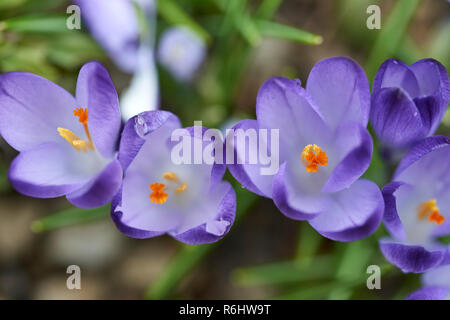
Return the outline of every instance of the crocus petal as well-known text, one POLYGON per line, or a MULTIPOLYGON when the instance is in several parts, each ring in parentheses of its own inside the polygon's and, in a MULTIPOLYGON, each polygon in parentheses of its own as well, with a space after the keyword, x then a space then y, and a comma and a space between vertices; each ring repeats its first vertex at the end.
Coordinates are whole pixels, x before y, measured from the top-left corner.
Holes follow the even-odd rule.
POLYGON ((447 150, 450 145, 450 138, 445 136, 433 136, 425 139, 416 145, 407 153, 398 166, 394 175, 394 180, 414 183, 428 177, 435 181, 445 173, 446 166, 438 166, 437 163, 441 163, 443 159, 448 159, 448 155, 446 158, 444 154, 438 154, 434 152, 444 148, 447 150), (420 160, 433 151, 432 158, 425 159, 424 163, 414 166, 420 160))
POLYGON ((418 110, 419 110, 422 121, 423 129, 425 135, 432 134, 436 130, 440 123, 444 114, 443 109, 441 106, 440 101, 436 96, 428 96, 426 97, 420 97, 414 98, 414 102, 418 110))
POLYGON ((219 197, 216 199, 219 200, 217 207, 217 214, 215 218, 197 227, 177 235, 172 235, 179 241, 189 244, 202 244, 216 242, 225 236, 229 231, 235 219, 236 207, 236 195, 230 184, 226 182, 222 182, 220 188, 225 189, 225 196, 219 197))
POLYGON ((68 146, 56 143, 44 143, 30 150, 22 151, 14 160, 11 164, 9 171, 9 179, 16 190, 28 196, 44 198, 49 198, 61 196, 78 189, 86 183, 91 178, 87 174, 77 171, 73 167, 73 159, 70 154, 76 151, 71 151, 68 146))
POLYGON ((414 73, 417 79, 419 79, 420 95, 423 96, 427 96, 434 95, 439 91, 441 97, 442 101, 441 101, 445 111, 450 99, 450 83, 447 71, 445 67, 440 63, 433 59, 426 59, 420 60, 409 66, 414 73))
POLYGON ((380 191, 377 185, 368 180, 360 179, 354 183, 348 188, 333 194, 330 207, 315 218, 309 221, 312 227, 324 236, 336 241, 353 241, 361 239, 370 235, 376 230, 381 221, 384 210, 384 202, 380 191))
POLYGON ((118 191, 122 181, 122 169, 118 160, 113 160, 110 164, 105 167, 102 172, 97 175, 81 188, 71 193, 66 196, 69 202, 78 207, 83 208, 97 208, 110 202, 118 191))
MULTIPOLYGON (((238 138, 228 135, 226 144, 227 148, 233 146, 235 150, 227 151, 228 152, 234 151, 233 163, 228 165, 230 172, 237 181, 245 188, 256 194, 267 197, 271 197, 271 191, 272 187, 273 175, 262 175, 261 172, 262 165, 258 162, 257 164, 251 164, 248 158, 250 154, 258 154, 258 146, 253 146, 248 143, 248 147, 237 143, 238 138), (243 164, 239 164, 237 159, 242 159, 243 164), (234 138, 234 142, 232 145, 229 141, 234 138)), ((249 129, 252 129, 258 132, 258 122, 255 120, 242 120, 233 127, 234 132, 241 129, 245 131, 249 129)))
POLYGON ((304 187, 297 185, 302 181, 293 181, 294 174, 289 172, 288 164, 286 162, 281 165, 279 170, 273 180, 273 193, 272 197, 276 205, 284 215, 291 219, 300 220, 309 220, 314 218, 322 211, 328 208, 330 204, 330 200, 327 194, 314 192, 310 192, 306 183, 304 187))
POLYGON ((450 265, 445 265, 431 270, 423 274, 422 279, 423 283, 427 286, 443 286, 449 288, 450 288, 450 265))
POLYGON ((317 104, 330 127, 334 129, 345 120, 348 121, 355 121, 361 124, 365 127, 368 124, 370 104, 370 92, 367 78, 361 67, 355 62, 348 58, 342 57, 335 57, 320 61, 314 66, 309 75, 306 86, 306 90, 317 104))
POLYGON ((290 80, 286 78, 276 77, 268 80, 263 84, 258 93, 256 108, 257 119, 259 128, 278 129, 280 142, 279 145, 280 163, 285 161, 294 154, 294 149, 300 155, 304 147, 309 144, 317 144, 326 150, 331 136, 331 132, 327 126, 323 118, 318 112, 318 108, 313 102, 311 98, 301 86, 299 80, 290 80))
POLYGON ((139 32, 137 19, 133 2, 129 0, 75 0, 75 2, 81 9, 82 16, 94 38, 101 44, 116 63, 120 67, 125 71, 130 72, 134 71, 136 67, 138 46, 139 46, 139 32))
POLYGON ((368 169, 372 155, 373 146, 371 137, 367 130, 361 125, 355 122, 346 122, 339 126, 336 131, 336 147, 343 160, 338 164, 331 174, 322 190, 324 192, 337 192, 349 186, 355 181, 368 169))
POLYGON ((130 119, 125 125, 121 137, 119 149, 119 161, 120 161, 124 171, 126 170, 139 151, 145 141, 143 137, 149 134, 163 126, 167 126, 174 130, 181 127, 181 124, 177 116, 169 112, 165 111, 156 110, 154 111, 144 112, 130 119))
POLYGON ((140 229, 131 226, 126 223, 123 218, 123 212, 119 208, 121 207, 122 197, 122 190, 121 188, 113 199, 111 205, 111 217, 119 231, 130 237, 139 239, 143 239, 155 237, 164 234, 164 232, 158 232, 140 229))
POLYGON ((402 223, 399 217, 397 210, 396 200, 394 194, 397 189, 404 185, 402 182, 392 182, 383 187, 382 192, 385 203, 385 210, 383 218, 383 222, 386 227, 394 238, 398 240, 405 240, 406 236, 404 228, 402 223))
POLYGON ((434 268, 441 263, 445 256, 446 248, 427 249, 422 246, 416 245, 412 245, 396 242, 390 239, 380 239, 380 248, 386 259, 406 273, 412 272, 413 273, 421 273, 434 268))
POLYGON ((373 84, 373 94, 375 94, 383 88, 401 88, 405 90, 411 99, 418 96, 420 92, 418 80, 421 79, 416 77, 414 73, 408 65, 397 59, 388 59, 381 65, 375 77, 373 84))
POLYGON ((450 80, 446 68, 439 62, 433 59, 424 59, 416 62, 410 67, 419 81, 421 99, 416 102, 421 113, 424 113, 423 117, 428 116, 430 124, 429 127, 429 134, 433 134, 439 125, 448 107, 450 100, 450 80))
POLYGON ((413 143, 425 135, 425 129, 421 118, 420 113, 415 104, 402 89, 396 88, 383 88, 372 96, 371 112, 370 115, 372 125, 375 132, 380 139, 394 146, 405 147, 413 143))
POLYGON ((89 119, 88 123, 92 138, 96 147, 105 158, 111 158, 114 154, 117 146, 121 122, 118 98, 114 85, 106 69, 99 63, 94 61, 84 65, 80 71, 77 82, 76 94, 77 102, 79 107, 88 109, 88 115, 89 119))
POLYGON ((33 74, 21 72, 12 72, 0 75, 0 132, 4 139, 15 149, 21 151, 33 148, 40 144, 48 142, 52 142, 67 143, 57 132, 58 127, 69 129, 78 136, 84 136, 83 128, 78 123, 73 115, 73 110, 76 106, 76 102, 72 95, 60 87, 48 80, 33 74))
POLYGON ((447 297, 450 293, 450 288, 448 287, 430 286, 429 287, 425 287, 411 293, 406 299, 407 300, 442 300, 447 297))

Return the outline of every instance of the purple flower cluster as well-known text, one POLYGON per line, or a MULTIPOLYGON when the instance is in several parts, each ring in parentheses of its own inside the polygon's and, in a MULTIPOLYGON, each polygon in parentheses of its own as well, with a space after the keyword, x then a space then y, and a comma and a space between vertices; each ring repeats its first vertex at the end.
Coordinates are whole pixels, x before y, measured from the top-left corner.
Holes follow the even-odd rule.
MULTIPOLYGON (((437 61, 425 59, 408 66, 397 60, 388 60, 381 67, 375 79, 371 96, 367 76, 357 63, 343 56, 321 60, 312 70, 303 88, 300 81, 279 77, 269 79, 260 88, 256 103, 257 120, 242 120, 233 129, 277 130, 279 134, 278 170, 272 175, 260 174, 264 164, 250 163, 244 154, 249 149, 240 145, 231 136, 227 137, 225 150, 231 140, 235 159, 245 159, 228 165, 231 174, 245 188, 257 194, 271 199, 286 217, 296 220, 305 220, 324 237, 339 241, 354 241, 373 234, 382 221, 391 235, 380 240, 381 251, 388 260, 405 272, 424 273, 425 288, 411 294, 410 299, 448 298, 450 290, 448 279, 450 259, 449 246, 439 243, 438 238, 450 234, 450 138, 443 136, 431 136, 438 127, 450 99, 450 85, 447 72, 437 61), (408 149, 390 182, 381 191, 376 184, 362 177, 371 163, 373 143, 367 128, 369 119, 377 136, 392 148, 408 149)), ((230 184, 222 179, 227 166, 216 160, 212 163, 174 164, 172 156, 174 143, 171 138, 174 131, 179 130, 204 152, 214 142, 203 139, 207 128, 197 127, 181 128, 180 121, 174 114, 164 111, 147 111, 133 117, 122 126, 117 93, 106 69, 96 61, 82 66, 78 79, 75 97, 51 82, 36 75, 20 72, 7 73, 0 76, 0 134, 11 146, 20 152, 9 168, 9 178, 14 188, 25 195, 43 198, 65 196, 71 203, 82 208, 94 208, 111 202, 111 216, 119 230, 130 237, 146 238, 167 234, 184 243, 199 244, 214 242, 225 236, 234 222, 236 211, 236 195, 230 184)), ((257 149, 267 145, 269 153, 273 151, 271 141, 259 141, 257 149)))

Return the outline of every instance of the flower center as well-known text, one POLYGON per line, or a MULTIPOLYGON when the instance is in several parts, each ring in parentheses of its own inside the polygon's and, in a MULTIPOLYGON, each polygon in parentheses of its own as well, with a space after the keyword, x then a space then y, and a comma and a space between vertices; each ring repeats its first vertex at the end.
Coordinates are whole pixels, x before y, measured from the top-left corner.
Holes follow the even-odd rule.
POLYGON ((301 159, 303 163, 305 166, 305 170, 308 172, 316 172, 318 171, 318 167, 319 165, 326 166, 328 165, 328 158, 326 154, 320 147, 315 144, 311 145, 311 143, 304 148, 301 155, 301 159))
POLYGON ((418 217, 421 220, 428 218, 429 222, 431 223, 435 222, 437 225, 441 225, 445 220, 444 216, 440 214, 439 209, 439 208, 436 204, 436 199, 432 199, 422 203, 417 207, 417 211, 418 217))
POLYGON ((79 122, 83 124, 83 125, 88 141, 81 139, 69 130, 64 128, 57 128, 58 133, 78 151, 88 152, 88 149, 93 150, 95 149, 89 130, 88 125, 88 109, 78 108, 73 110, 74 116, 79 118, 79 122))
POLYGON ((164 192, 173 189, 174 194, 179 194, 184 192, 187 188, 187 182, 181 182, 177 175, 172 172, 164 172, 162 176, 167 182, 167 186, 164 184, 156 182, 149 186, 152 191, 149 197, 153 203, 162 204, 166 202, 168 198, 168 193, 164 192))

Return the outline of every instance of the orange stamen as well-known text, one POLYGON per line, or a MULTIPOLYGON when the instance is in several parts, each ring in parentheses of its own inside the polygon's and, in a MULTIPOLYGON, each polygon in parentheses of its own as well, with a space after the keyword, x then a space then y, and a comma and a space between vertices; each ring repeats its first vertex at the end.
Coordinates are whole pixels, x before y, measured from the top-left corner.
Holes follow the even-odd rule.
POLYGON ((429 222, 434 222, 438 225, 442 224, 445 220, 444 216, 440 214, 439 209, 439 208, 436 204, 436 199, 431 199, 420 204, 417 209, 418 217, 421 221, 428 217, 429 222))
POLYGON ((86 152, 88 148, 94 150, 94 146, 93 141, 90 134, 88 126, 88 110, 86 107, 85 109, 81 108, 77 108, 73 110, 74 116, 79 118, 79 122, 83 124, 84 130, 88 139, 88 141, 83 140, 79 138, 68 129, 60 128, 57 129, 60 135, 68 141, 76 150, 86 152))
POLYGON ((153 203, 162 204, 166 202, 168 197, 168 194, 164 192, 165 185, 163 184, 158 183, 154 183, 149 186, 152 191, 154 191, 150 194, 150 198, 153 203))
POLYGON ((440 214, 439 211, 433 211, 429 217, 429 220, 431 223, 434 222, 438 225, 440 225, 445 221, 445 217, 440 214))
POLYGON ((326 154, 320 147, 315 144, 313 145, 310 144, 306 146, 302 152, 301 157, 302 162, 305 166, 305 170, 308 172, 316 172, 318 171, 318 167, 319 165, 326 166, 328 165, 328 158, 326 154))

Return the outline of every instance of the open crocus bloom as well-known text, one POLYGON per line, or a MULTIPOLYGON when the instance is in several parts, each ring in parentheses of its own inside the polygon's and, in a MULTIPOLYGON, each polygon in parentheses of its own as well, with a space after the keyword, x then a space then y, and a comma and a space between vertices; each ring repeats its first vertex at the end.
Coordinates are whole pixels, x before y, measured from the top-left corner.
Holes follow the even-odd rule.
MULTIPOLYGON (((139 238, 148 238, 167 233, 182 242, 190 244, 199 244, 217 241, 228 232, 235 218, 236 200, 234 191, 229 183, 222 180, 226 165, 212 164, 175 164, 171 157, 172 148, 171 135, 173 131, 180 128, 180 123, 177 117, 166 111, 149 111, 132 118, 126 123, 121 140, 119 158, 125 173, 121 190, 112 202, 111 215, 119 230, 130 237, 139 238)), ((188 128, 183 131, 193 144, 197 142, 205 148, 209 144, 202 142, 202 134, 198 137, 193 128, 188 128)), ((196 127, 202 132, 202 127, 196 127)))
MULTIPOLYGON (((372 141, 366 127, 368 121, 370 95, 367 78, 359 65, 347 58, 336 57, 324 60, 315 65, 310 73, 305 90, 301 86, 299 80, 291 80, 284 78, 273 78, 264 83, 258 94, 256 108, 257 120, 244 120, 236 125, 234 129, 279 129, 279 159, 280 167, 276 175, 261 175, 260 171, 261 165, 251 164, 247 161, 242 164, 234 164, 229 166, 231 173, 244 187, 260 195, 272 198, 277 206, 287 217, 298 220, 307 220, 319 233, 333 240, 351 241, 363 238, 374 232, 381 221, 384 205, 380 190, 374 183, 359 178, 368 168, 372 153, 372 141)), ((236 158, 245 159, 242 154, 245 149, 235 143, 236 158)))
POLYGON ((7 142, 20 153, 12 162, 9 172, 9 179, 16 190, 28 196, 44 198, 58 197, 65 195, 70 202, 82 208, 90 208, 103 205, 111 201, 121 184, 122 170, 119 162, 116 158, 116 150, 121 124, 117 94, 106 69, 97 62, 91 62, 84 65, 79 74, 76 91, 76 98, 57 85, 37 75, 20 72, 7 73, 0 76, 0 133, 7 142))
POLYGON ((203 40, 190 30, 184 27, 174 27, 167 30, 162 36, 158 50, 158 58, 161 64, 164 65, 175 78, 181 81, 188 81, 193 77, 203 61, 206 54, 206 46, 203 40))
POLYGON ((409 66, 397 59, 389 59, 382 64, 374 80, 370 119, 374 130, 378 137, 389 146, 396 147, 409 147, 418 141, 434 133, 443 117, 450 100, 450 84, 446 68, 434 59, 423 59, 409 66))
POLYGON ((450 300, 450 265, 446 265, 434 269, 427 272, 422 275, 422 280, 424 287, 410 294, 407 298, 409 300, 450 300))
POLYGON ((434 136, 425 139, 410 150, 401 162, 395 173, 393 181, 384 187, 383 191, 386 207, 384 222, 392 237, 380 240, 380 247, 385 257, 392 263, 406 272, 421 273, 436 267, 444 262, 449 248, 436 242, 437 237, 450 234, 450 138, 442 136, 434 136))

